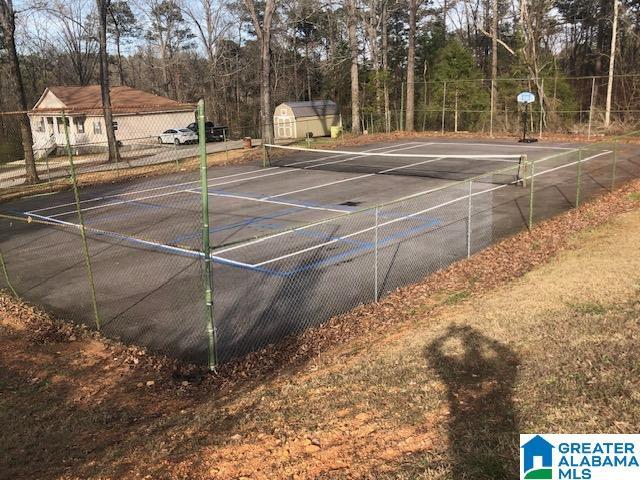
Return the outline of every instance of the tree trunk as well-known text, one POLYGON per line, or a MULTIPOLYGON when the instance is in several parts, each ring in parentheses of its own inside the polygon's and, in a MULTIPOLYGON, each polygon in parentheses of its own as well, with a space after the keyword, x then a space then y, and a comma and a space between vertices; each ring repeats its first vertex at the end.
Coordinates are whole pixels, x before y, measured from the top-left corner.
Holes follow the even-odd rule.
POLYGON ((15 86, 18 92, 19 108, 24 112, 19 115, 18 119, 20 126, 21 138, 25 163, 25 183, 30 184, 34 184, 39 181, 33 151, 33 141, 29 118, 28 117, 26 111, 28 109, 22 76, 20 69, 19 59, 16 48, 15 37, 15 17, 16 13, 11 0, 0 0, 0 26, 4 39, 5 47, 8 53, 9 59, 9 70, 15 86))
POLYGON ((270 31, 268 30, 263 33, 263 39, 261 45, 261 74, 260 95, 261 99, 260 106, 260 113, 262 128, 262 140, 266 143, 272 143, 273 139, 273 131, 270 118, 271 102, 271 62, 270 39, 270 31))
POLYGON ((260 127, 263 143, 272 143, 274 138, 273 131, 273 126, 271 116, 271 25, 275 9, 275 0, 267 0, 264 4, 264 10, 261 21, 256 8, 257 0, 244 0, 244 3, 249 13, 257 36, 260 43, 260 56, 261 60, 260 73, 260 127))
POLYGON ((387 3, 386 0, 383 4, 382 21, 382 68, 383 72, 384 108, 385 130, 388 134, 391 129, 391 122, 390 99, 389 89, 388 52, 389 48, 388 41, 388 10, 387 3))
POLYGON ((361 134, 360 117, 359 78, 358 69, 358 47, 357 30, 356 0, 347 0, 347 12, 349 43, 351 62, 351 95, 352 117, 352 132, 356 134, 361 134))
POLYGON ((104 112, 105 128, 107 138, 109 157, 109 162, 119 162, 120 156, 113 126, 113 119, 110 95, 109 76, 109 71, 106 34, 107 14, 110 0, 96 0, 98 10, 99 22, 99 45, 100 67, 100 76, 101 94, 104 112))
POLYGON ((414 131, 414 116, 415 94, 415 42, 416 26, 417 0, 410 0, 409 9, 409 30, 408 47, 407 70, 407 88, 406 111, 406 131, 414 131))
POLYGON ((606 106, 604 123, 604 127, 606 128, 610 127, 611 113, 612 93, 613 89, 614 73, 616 49, 617 30, 619 6, 619 0, 613 0, 613 14, 612 33, 610 53, 608 79, 606 102, 606 106))
POLYGON ((121 86, 125 85, 125 80, 122 62, 121 48, 120 41, 120 35, 118 32, 115 39, 116 43, 117 55, 117 61, 119 80, 121 86))
POLYGON ((490 136, 493 136, 493 127, 496 109, 497 99, 497 87, 498 65, 498 0, 492 0, 492 54, 491 77, 491 101, 490 124, 490 136))
POLYGON ((308 37, 305 42, 305 50, 306 66, 307 88, 307 100, 312 101, 311 84, 311 78, 310 63, 311 61, 309 55, 309 42, 308 37))

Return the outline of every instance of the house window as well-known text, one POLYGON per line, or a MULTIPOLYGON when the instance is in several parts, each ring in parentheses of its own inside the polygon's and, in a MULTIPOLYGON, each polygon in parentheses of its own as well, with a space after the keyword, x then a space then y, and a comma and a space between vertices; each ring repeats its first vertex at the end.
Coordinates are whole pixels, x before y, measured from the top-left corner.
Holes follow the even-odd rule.
POLYGON ((45 119, 44 117, 40 117, 39 120, 36 125, 36 131, 39 132, 45 132, 45 119))
POLYGON ((76 129, 77 133, 81 134, 85 133, 85 119, 81 117, 76 117, 74 118, 74 122, 76 129))
POLYGON ((98 135, 102 134, 102 125, 100 121, 98 120, 93 122, 93 130, 94 134, 98 135))
MULTIPOLYGON (((61 117, 57 117, 57 129, 59 134, 63 134, 64 133, 63 118, 61 117)), ((69 127, 69 120, 66 116, 65 118, 65 122, 67 127, 69 127)))

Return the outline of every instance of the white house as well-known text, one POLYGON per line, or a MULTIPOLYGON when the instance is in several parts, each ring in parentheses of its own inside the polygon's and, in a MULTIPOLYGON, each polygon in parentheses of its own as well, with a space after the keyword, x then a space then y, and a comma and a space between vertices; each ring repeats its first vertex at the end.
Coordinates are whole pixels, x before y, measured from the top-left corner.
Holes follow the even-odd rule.
MULTIPOLYGON (((62 113, 64 111, 69 127, 70 144, 78 150, 88 151, 102 151, 106 148, 107 140, 102 105, 100 85, 87 86, 51 86, 46 89, 29 114, 34 143, 34 152, 38 156, 46 155, 58 147, 66 144, 62 113)), ((124 86, 117 86, 110 89, 116 139, 123 145, 139 146, 155 143, 162 132, 170 128, 184 128, 195 120, 195 107, 190 104, 182 104, 170 99, 124 86)))

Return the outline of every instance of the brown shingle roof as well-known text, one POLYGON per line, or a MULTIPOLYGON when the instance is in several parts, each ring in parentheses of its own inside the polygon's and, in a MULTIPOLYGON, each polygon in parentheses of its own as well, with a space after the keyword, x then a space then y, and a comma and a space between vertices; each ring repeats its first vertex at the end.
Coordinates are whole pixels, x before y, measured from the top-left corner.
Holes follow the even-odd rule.
MULTIPOLYGON (((165 97, 138 90, 125 86, 119 86, 110 88, 112 107, 114 111, 141 112, 194 109, 192 105, 180 103, 165 97)), ((93 110, 102 108, 101 89, 99 85, 91 85, 87 86, 52 86, 47 88, 70 110, 93 110)))

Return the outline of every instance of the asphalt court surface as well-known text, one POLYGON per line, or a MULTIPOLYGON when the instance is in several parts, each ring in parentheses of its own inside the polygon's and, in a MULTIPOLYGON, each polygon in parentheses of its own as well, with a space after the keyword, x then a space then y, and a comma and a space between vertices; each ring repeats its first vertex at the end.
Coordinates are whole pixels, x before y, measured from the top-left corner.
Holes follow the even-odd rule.
MULTIPOLYGON (((334 160, 348 166, 349 156, 325 153, 304 165, 308 168, 262 167, 258 164, 209 168, 208 186, 210 235, 214 264, 215 310, 222 359, 227 359, 281 338, 419 278, 522 228, 527 219, 528 193, 522 186, 481 178, 471 184, 427 177, 398 174, 394 171, 420 159, 384 157, 385 174, 339 171, 320 166, 334 160), (470 210, 474 218, 470 239, 466 221, 470 210)), ((202 361, 206 348, 202 311, 201 196, 198 172, 180 172, 169 175, 81 189, 82 212, 88 231, 100 310, 111 334, 192 360, 202 361)), ((86 290, 82 258, 77 255, 77 215, 71 191, 57 194, 26 198, 0 206, 1 211, 50 223, 25 227, 14 222, 0 236, 0 245, 26 297, 62 313, 77 309, 78 295, 86 290)), ((516 142, 413 139, 344 150, 405 155, 526 155, 529 162, 557 155, 535 178, 538 188, 550 187, 536 207, 541 219, 570 207, 575 191, 573 167, 579 145, 566 143, 522 145, 516 142), (554 186, 568 169, 563 188, 554 186)), ((607 164, 613 153, 605 147, 594 147, 580 157, 588 176, 587 162, 607 164)), ((582 186, 584 195, 606 188, 608 166, 582 186)), ((468 161, 468 176, 484 173, 482 163, 468 161)), ((78 314, 84 321, 88 306, 86 300, 78 314)), ((367 160, 356 155, 353 161, 367 160)))
MULTIPOLYGON (((438 188, 451 182, 444 180, 414 176, 364 174, 322 170, 311 164, 306 169, 271 167, 263 168, 256 165, 214 168, 208 172, 211 247, 228 244, 347 214, 403 197, 438 188)), ((83 216, 88 227, 124 235, 138 236, 154 242, 199 249, 201 240, 200 185, 195 172, 188 175, 179 174, 113 186, 85 188, 81 193, 83 216)), ((358 151, 374 153, 449 155, 488 155, 492 154, 519 155, 525 150, 530 160, 545 157, 575 146, 524 146, 516 143, 496 145, 418 141, 368 146, 358 151)), ((77 216, 72 194, 68 193, 22 200, 11 205, 12 210, 46 221, 77 224, 77 216)), ((384 159, 398 162, 398 167, 415 159, 384 159)), ((268 247, 261 252, 268 258, 268 247)), ((354 161, 362 162, 361 156, 354 161)), ((475 173, 483 172, 477 167, 475 173)))

